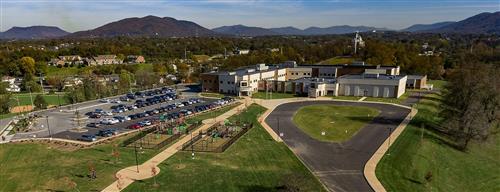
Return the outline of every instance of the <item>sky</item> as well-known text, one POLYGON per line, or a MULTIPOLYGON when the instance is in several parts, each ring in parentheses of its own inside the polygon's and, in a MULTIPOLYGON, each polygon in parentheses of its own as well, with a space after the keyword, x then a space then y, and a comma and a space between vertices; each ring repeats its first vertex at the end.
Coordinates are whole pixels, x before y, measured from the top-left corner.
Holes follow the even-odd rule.
POLYGON ((493 12, 500 11, 500 0, 245 0, 133 0, 0 0, 0 31, 4 31, 14 26, 29 26, 38 25, 57 26, 69 32, 92 29, 114 21, 130 17, 143 17, 149 15, 164 17, 171 17, 181 20, 187 20, 195 22, 207 28, 213 28, 228 25, 242 24, 247 26, 274 27, 294 26, 303 29, 311 26, 326 27, 337 25, 361 25, 379 27, 385 27, 391 29, 402 29, 414 24, 425 24, 446 21, 458 21, 483 12, 493 12))

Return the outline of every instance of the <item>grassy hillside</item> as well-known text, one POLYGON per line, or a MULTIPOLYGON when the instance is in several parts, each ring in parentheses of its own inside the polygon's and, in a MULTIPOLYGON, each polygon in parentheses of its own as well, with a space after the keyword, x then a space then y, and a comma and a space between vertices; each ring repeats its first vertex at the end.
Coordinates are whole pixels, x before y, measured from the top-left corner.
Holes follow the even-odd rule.
POLYGON ((437 116, 439 108, 439 103, 440 97, 437 95, 429 95, 418 104, 419 113, 391 147, 389 151, 390 155, 385 155, 377 167, 376 172, 377 176, 388 191, 480 191, 484 192, 491 191, 500 191, 500 134, 493 135, 488 141, 482 143, 475 142, 471 143, 470 148, 465 152, 460 151, 453 148, 453 142, 448 138, 439 133, 429 130, 422 131, 421 125, 441 121, 437 116))

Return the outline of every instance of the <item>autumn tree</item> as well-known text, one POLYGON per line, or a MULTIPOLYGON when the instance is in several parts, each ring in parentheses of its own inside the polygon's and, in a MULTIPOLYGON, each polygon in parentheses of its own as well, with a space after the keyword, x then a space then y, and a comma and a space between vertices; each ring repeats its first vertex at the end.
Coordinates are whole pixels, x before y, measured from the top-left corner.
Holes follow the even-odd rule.
POLYGON ((445 119, 444 128, 454 137, 457 142, 459 149, 465 150, 469 142, 473 139, 486 140, 490 134, 492 126, 496 125, 500 109, 500 92, 498 89, 500 82, 498 75, 500 71, 498 66, 483 64, 472 64, 470 65, 465 65, 460 68, 454 70, 450 77, 444 93, 442 104, 443 110, 440 115, 445 119))
POLYGON ((35 73, 35 60, 33 58, 29 57, 22 57, 19 61, 19 63, 22 74, 27 75, 34 75, 35 73))

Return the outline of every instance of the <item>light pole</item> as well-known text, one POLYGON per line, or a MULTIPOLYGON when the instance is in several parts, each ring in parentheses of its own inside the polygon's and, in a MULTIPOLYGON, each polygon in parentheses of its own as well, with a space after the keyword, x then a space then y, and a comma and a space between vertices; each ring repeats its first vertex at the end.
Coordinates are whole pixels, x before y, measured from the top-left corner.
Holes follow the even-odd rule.
POLYGON ((34 104, 33 103, 32 95, 31 91, 31 87, 29 86, 28 86, 27 87, 29 91, 30 96, 31 106, 33 107, 34 104))
POLYGON ((47 115, 46 118, 47 127, 50 139, 52 139, 52 135, 51 134, 49 120, 47 115))
POLYGON ((137 147, 135 141, 134 143, 134 150, 135 154, 136 168, 138 174, 139 172, 139 167, 138 160, 137 147))

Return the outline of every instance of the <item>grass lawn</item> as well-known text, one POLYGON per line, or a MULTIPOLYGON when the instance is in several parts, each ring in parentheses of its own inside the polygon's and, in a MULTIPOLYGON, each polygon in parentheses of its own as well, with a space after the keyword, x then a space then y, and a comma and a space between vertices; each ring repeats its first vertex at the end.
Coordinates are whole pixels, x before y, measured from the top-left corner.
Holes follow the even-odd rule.
POLYGON ((219 98, 223 98, 224 96, 223 94, 215 93, 200 93, 201 96, 208 97, 219 98))
MULTIPOLYGON (((285 183, 301 187, 301 191, 325 191, 319 182, 287 147, 282 143, 276 143, 258 123, 256 119, 258 115, 264 112, 265 108, 254 104, 241 114, 241 118, 245 120, 254 122, 255 127, 250 130, 224 152, 222 153, 195 153, 195 159, 191 159, 191 152, 179 152, 166 161, 159 165, 161 171, 156 179, 159 185, 157 188, 153 187, 153 179, 135 182, 124 190, 136 192, 145 191, 277 191, 277 187, 285 183)), ((239 118, 235 116, 230 118, 239 118)))
POLYGON ((356 101, 362 98, 363 97, 353 96, 335 96, 331 97, 334 99, 345 100, 354 100, 356 101))
POLYGON ((266 98, 266 92, 257 92, 252 94, 252 98, 258 99, 279 99, 290 98, 297 97, 297 96, 291 93, 279 93, 273 92, 272 94, 268 93, 266 98))
POLYGON ((428 83, 429 84, 433 84, 433 89, 438 90, 443 90, 445 85, 446 85, 447 81, 441 80, 428 80, 427 84, 428 83))
POLYGON ((237 106, 239 106, 236 104, 232 104, 234 105, 225 106, 215 111, 211 111, 207 112, 191 117, 186 120, 186 123, 190 124, 203 120, 219 116, 237 106))
POLYGON ((437 95, 427 95, 417 106, 419 111, 415 118, 407 127, 391 147, 389 156, 385 155, 377 166, 376 172, 377 176, 387 190, 388 191, 480 191, 484 192, 491 191, 500 191, 500 152, 499 148, 500 144, 500 136, 497 129, 497 134, 492 136, 485 143, 472 142, 466 152, 459 151, 450 146, 451 141, 446 137, 429 129, 425 129, 422 133, 421 123, 439 123, 440 119, 436 116, 439 110, 439 101, 440 97, 437 95), (433 175, 429 180, 425 179, 426 175, 433 175), (423 139, 420 138, 423 132, 423 139))
MULTIPOLYGON (((56 149, 46 144, 26 143, 4 144, 0 145, 0 191, 78 191, 69 187, 68 179, 76 183, 79 191, 91 191, 95 190, 99 191, 110 184, 115 180, 114 173, 123 168, 130 166, 135 165, 135 157, 133 148, 116 147, 128 137, 122 137, 110 143, 104 144, 91 148, 72 151, 56 149), (91 164, 95 166, 98 179, 91 182, 87 176, 91 164), (114 157, 112 156, 113 149, 118 149, 120 156, 117 164, 114 157)), ((140 163, 149 159, 162 150, 146 150, 138 155, 140 163)))
MULTIPOLYGON (((59 96, 59 98, 57 94, 50 95, 48 94, 42 95, 45 100, 48 104, 49 105, 59 105, 59 101, 61 105, 65 105, 69 103, 65 98, 63 93, 62 92, 59 96)), ((30 93, 23 93, 21 94, 13 94, 11 97, 11 106, 17 106, 18 104, 16 98, 19 98, 19 103, 21 106, 26 105, 31 105, 30 93)), ((32 93, 32 98, 34 102, 36 96, 40 94, 41 93, 32 93)))
POLYGON ((355 60, 352 58, 338 57, 334 57, 320 62, 317 64, 325 64, 323 65, 329 64, 333 65, 338 64, 350 64, 355 60))
POLYGON ((371 121, 373 118, 379 114, 379 110, 368 107, 360 107, 328 105, 311 105, 300 108, 293 117, 293 121, 300 129, 313 138, 321 141, 338 142, 349 140, 360 129, 367 123, 371 121), (321 132, 325 132, 324 136, 321 132))
MULTIPOLYGON (((92 148, 73 151, 65 151, 52 148, 44 144, 6 144, 0 145, 0 191, 76 191, 71 189, 68 180, 75 182, 79 191, 85 191, 100 190, 114 181, 114 173, 123 168, 135 164, 134 148, 128 148, 116 147, 120 154, 119 163, 115 163, 115 159, 112 155, 113 145, 118 143, 124 139, 120 139, 109 144, 102 145, 92 148), (98 179, 91 182, 87 176, 91 164, 95 165, 98 179)), ((152 150, 146 150, 139 156, 139 160, 142 162, 152 157, 157 152, 152 150)))
POLYGON ((53 66, 48 66, 47 74, 45 75, 50 76, 71 76, 76 75, 84 68, 72 67, 61 67, 61 68, 53 66))

